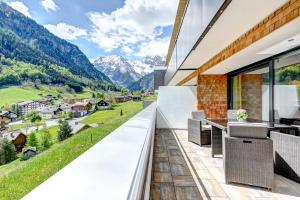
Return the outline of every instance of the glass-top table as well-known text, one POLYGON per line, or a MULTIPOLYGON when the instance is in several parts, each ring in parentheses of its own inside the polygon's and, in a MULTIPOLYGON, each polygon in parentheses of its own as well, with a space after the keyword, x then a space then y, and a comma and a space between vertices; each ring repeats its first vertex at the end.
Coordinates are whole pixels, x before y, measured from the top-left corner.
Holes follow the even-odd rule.
MULTIPOLYGON (((223 143, 222 139, 227 133, 227 126, 229 122, 238 122, 237 120, 219 119, 204 119, 203 121, 212 126, 211 137, 212 157, 216 157, 214 156, 217 155, 222 154, 223 145, 221 144, 223 143)), ((273 123, 265 121, 253 119, 247 119, 247 120, 240 123, 263 123, 267 124, 269 132, 272 131, 279 131, 287 133, 291 131, 298 131, 297 127, 294 127, 289 125, 273 123)))
MULTIPOLYGON (((294 130, 298 130, 294 127, 289 125, 275 123, 261 120, 252 119, 248 119, 245 121, 240 122, 242 123, 263 123, 267 124, 269 131, 278 130, 282 131, 287 130, 287 131, 294 130)), ((235 120, 223 119, 211 119, 207 118, 209 119, 204 119, 203 121, 211 125, 223 130, 227 131, 227 126, 229 122, 235 122, 239 123, 239 121, 235 120)))

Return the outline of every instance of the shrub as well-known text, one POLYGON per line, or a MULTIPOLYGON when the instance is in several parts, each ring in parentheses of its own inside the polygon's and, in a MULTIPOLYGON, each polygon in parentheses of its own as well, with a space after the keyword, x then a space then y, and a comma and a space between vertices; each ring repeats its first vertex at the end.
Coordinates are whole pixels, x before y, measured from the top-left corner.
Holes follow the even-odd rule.
POLYGON ((38 122, 42 120, 42 117, 39 115, 35 113, 34 113, 29 117, 31 118, 29 118, 31 123, 33 123, 38 122))
POLYGON ((44 150, 48 149, 51 145, 51 137, 50 133, 48 129, 43 129, 41 132, 42 136, 41 134, 41 139, 40 146, 41 144, 41 149, 44 150))
POLYGON ((13 144, 5 138, 4 139, 0 139, 0 165, 2 165, 10 162, 16 159, 17 158, 16 154, 16 150, 13 144))
POLYGON ((57 133, 58 137, 58 141, 62 141, 72 136, 71 131, 72 133, 72 128, 70 126, 67 121, 64 121, 60 120, 59 122, 58 135, 57 133))
POLYGON ((38 146, 38 142, 35 132, 32 132, 29 136, 27 144, 27 146, 37 147, 38 146))

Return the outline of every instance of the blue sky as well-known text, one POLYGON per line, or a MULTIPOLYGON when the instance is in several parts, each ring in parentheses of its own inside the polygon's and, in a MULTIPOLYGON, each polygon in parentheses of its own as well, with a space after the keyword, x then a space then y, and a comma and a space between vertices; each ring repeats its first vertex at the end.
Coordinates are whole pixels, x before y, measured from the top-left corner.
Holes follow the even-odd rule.
POLYGON ((124 56, 130 59, 136 59, 148 55, 158 55, 165 56, 168 46, 178 4, 178 0, 5 0, 10 6, 41 24, 54 34, 75 44, 92 60, 100 56, 110 55, 115 54, 124 56))

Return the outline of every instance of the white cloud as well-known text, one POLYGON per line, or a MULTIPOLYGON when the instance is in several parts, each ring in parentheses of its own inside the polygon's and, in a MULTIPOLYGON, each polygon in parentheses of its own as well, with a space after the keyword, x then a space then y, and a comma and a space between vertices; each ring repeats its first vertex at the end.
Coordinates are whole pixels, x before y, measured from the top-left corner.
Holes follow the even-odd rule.
POLYGON ((153 56, 158 55, 165 56, 165 53, 166 55, 169 44, 169 37, 167 37, 165 38, 160 39, 162 38, 152 40, 148 42, 144 42, 140 45, 139 46, 138 50, 135 54, 135 56, 142 57, 149 56, 153 56))
POLYGON ((59 8, 58 7, 53 0, 42 0, 41 3, 41 4, 47 12, 54 11, 55 11, 59 8))
POLYGON ((131 48, 127 46, 123 46, 122 49, 126 54, 130 54, 134 52, 135 51, 131 48))
POLYGON ((11 6, 14 9, 20 12, 26 16, 32 18, 32 17, 27 6, 22 2, 20 1, 15 1, 8 3, 10 7, 11 6))
POLYGON ((46 28, 52 33, 61 38, 69 40, 75 40, 79 37, 88 35, 87 34, 87 31, 84 29, 79 28, 71 25, 69 25, 65 23, 60 23, 56 25, 48 24, 44 25, 45 29, 46 28))
MULTIPOLYGON (((168 40, 170 38, 160 39, 162 32, 162 27, 170 25, 173 25, 177 8, 178 2, 177 0, 161 0, 157 1, 149 0, 126 0, 124 6, 116 10, 109 14, 96 12, 91 12, 87 14, 92 23, 92 30, 89 35, 90 40, 95 43, 101 48, 105 49, 106 51, 110 51, 119 47, 125 53, 133 52, 127 48, 134 46, 137 47, 137 45, 141 44, 146 47, 151 45, 153 49, 160 49, 158 52, 162 55, 166 54, 167 50, 164 40, 168 40)), ((142 54, 141 50, 138 54, 142 54)))

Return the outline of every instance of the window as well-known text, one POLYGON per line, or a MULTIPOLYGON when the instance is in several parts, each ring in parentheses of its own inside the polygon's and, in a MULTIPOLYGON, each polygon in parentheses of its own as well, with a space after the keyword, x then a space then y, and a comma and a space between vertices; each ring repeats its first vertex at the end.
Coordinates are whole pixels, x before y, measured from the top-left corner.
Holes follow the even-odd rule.
POLYGON ((269 69, 268 65, 266 66, 262 66, 258 69, 245 72, 235 76, 233 76, 232 81, 232 96, 233 100, 232 109, 246 109, 248 113, 250 119, 255 119, 269 121, 269 100, 270 102, 269 95, 269 69))
POLYGON ((274 115, 275 121, 280 122, 290 119, 300 119, 300 108, 299 104, 300 100, 300 52, 298 51, 288 54, 283 56, 275 60, 274 65, 275 76, 274 77, 274 115))
POLYGON ((238 109, 242 108, 248 110, 249 118, 280 123, 291 124, 296 120, 300 120, 300 51, 298 47, 298 50, 289 52, 257 63, 253 66, 248 66, 230 73, 228 75, 230 81, 229 84, 229 109, 238 109))

